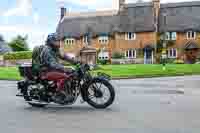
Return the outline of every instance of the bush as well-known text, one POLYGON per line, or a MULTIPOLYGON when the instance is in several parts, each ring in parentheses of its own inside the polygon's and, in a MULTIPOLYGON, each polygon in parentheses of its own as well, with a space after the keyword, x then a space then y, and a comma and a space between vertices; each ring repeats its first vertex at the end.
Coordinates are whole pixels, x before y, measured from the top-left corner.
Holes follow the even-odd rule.
POLYGON ((159 60, 160 64, 166 63, 167 64, 174 64, 174 62, 176 59, 167 58, 165 59, 160 58, 160 62, 159 60))
POLYGON ((184 61, 182 60, 176 60, 172 63, 177 64, 184 64, 184 61))
POLYGON ((120 59, 124 58, 124 55, 118 52, 114 52, 112 56, 113 59, 120 59))
POLYGON ((7 60, 14 60, 27 59, 31 59, 32 57, 32 51, 25 51, 21 52, 13 52, 4 54, 4 59, 7 60))
POLYGON ((99 60, 98 58, 97 62, 98 64, 105 65, 108 63, 108 60, 99 60))

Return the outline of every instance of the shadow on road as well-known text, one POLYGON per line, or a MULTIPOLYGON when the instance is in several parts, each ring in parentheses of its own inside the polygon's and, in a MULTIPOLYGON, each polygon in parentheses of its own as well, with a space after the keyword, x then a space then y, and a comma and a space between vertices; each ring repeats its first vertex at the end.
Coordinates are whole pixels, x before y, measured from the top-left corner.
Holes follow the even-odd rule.
POLYGON ((112 108, 102 109, 96 109, 89 106, 77 106, 79 105, 71 106, 48 106, 44 108, 42 108, 32 107, 28 105, 29 106, 27 106, 24 108, 22 108, 26 111, 35 112, 53 113, 61 113, 59 114, 66 113, 89 113, 104 112, 104 113, 107 112, 113 112, 113 109, 112 108))

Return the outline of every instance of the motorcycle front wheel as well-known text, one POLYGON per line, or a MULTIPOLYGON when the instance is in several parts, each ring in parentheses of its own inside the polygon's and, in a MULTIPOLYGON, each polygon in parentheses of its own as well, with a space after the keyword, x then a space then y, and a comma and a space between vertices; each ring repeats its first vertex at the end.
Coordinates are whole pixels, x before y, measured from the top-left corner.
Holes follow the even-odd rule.
POLYGON ((95 79, 97 80, 93 80, 88 86, 89 86, 87 90, 86 96, 86 100, 88 104, 95 108, 100 109, 104 109, 111 105, 114 101, 115 97, 115 92, 114 87, 109 83, 110 82, 104 79, 95 79))

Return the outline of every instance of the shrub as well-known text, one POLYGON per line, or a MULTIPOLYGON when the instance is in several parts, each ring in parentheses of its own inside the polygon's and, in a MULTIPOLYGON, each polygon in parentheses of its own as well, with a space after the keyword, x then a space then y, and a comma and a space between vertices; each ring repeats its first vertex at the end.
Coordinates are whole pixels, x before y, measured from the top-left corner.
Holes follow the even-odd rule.
POLYGON ((98 58, 97 62, 98 64, 105 65, 108 63, 108 60, 99 60, 98 58))
POLYGON ((184 61, 179 59, 180 60, 176 60, 172 63, 177 64, 184 64, 184 61))
POLYGON ((31 59, 32 57, 32 51, 25 51, 21 52, 12 52, 4 54, 4 59, 7 60, 14 60, 27 59, 31 59))
POLYGON ((113 59, 120 59, 124 58, 124 55, 118 52, 114 52, 112 56, 113 59))

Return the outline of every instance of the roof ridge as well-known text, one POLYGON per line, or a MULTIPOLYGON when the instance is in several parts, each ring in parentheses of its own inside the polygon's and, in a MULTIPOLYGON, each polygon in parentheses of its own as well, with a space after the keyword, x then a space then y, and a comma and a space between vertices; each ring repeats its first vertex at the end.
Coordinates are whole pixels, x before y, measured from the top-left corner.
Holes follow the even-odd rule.
POLYGON ((102 10, 91 12, 73 12, 68 14, 70 15, 63 16, 65 17, 61 20, 63 21, 64 19, 77 18, 81 18, 94 17, 103 16, 107 16, 116 15, 118 11, 119 10, 115 10, 111 9, 113 10, 102 10))

